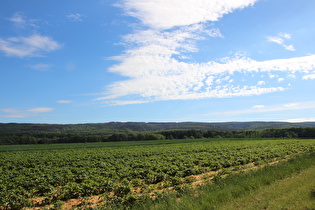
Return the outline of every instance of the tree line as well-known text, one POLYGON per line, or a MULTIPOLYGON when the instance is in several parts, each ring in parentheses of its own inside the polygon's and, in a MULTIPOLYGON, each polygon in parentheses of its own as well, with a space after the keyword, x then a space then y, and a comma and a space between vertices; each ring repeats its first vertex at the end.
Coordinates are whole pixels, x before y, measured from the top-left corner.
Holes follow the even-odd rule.
POLYGON ((128 133, 100 134, 64 133, 44 133, 14 134, 0 134, 0 145, 21 144, 41 144, 64 143, 73 143, 96 142, 104 142, 127 141, 159 140, 168 139, 187 139, 210 138, 315 138, 315 128, 295 128, 273 129, 241 131, 231 131, 209 130, 190 129, 180 130, 169 130, 154 132, 128 133))
POLYGON ((48 134, 22 135, 0 135, 0 145, 5 145, 28 144, 43 144, 66 143, 76 143, 99 142, 104 142, 127 141, 133 141, 156 140, 162 140, 166 138, 162 134, 154 133, 139 133, 137 134, 117 133, 109 135, 107 134, 71 134, 63 135, 59 133, 55 135, 52 133, 48 134))
POLYGON ((286 128, 282 129, 269 129, 259 130, 237 131, 230 131, 208 130, 194 130, 196 129, 188 130, 178 130, 162 131, 158 133, 162 134, 167 139, 173 139, 196 138, 315 138, 315 128, 286 128))

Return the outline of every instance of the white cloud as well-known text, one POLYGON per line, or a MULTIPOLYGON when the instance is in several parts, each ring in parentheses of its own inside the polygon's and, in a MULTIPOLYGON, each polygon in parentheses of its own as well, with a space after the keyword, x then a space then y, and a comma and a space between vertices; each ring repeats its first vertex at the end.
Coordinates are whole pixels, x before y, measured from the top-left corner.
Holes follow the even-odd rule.
POLYGON ((289 78, 295 79, 296 77, 297 76, 293 74, 289 74, 288 77, 289 78))
POLYGON ((305 80, 306 80, 310 79, 312 79, 310 80, 315 79, 315 74, 308 74, 310 75, 306 75, 301 78, 305 80))
POLYGON ((291 107, 292 108, 297 107, 301 104, 297 103, 290 103, 288 104, 284 104, 285 107, 291 107))
POLYGON ((69 20, 76 22, 82 22, 83 21, 82 17, 84 16, 78 13, 74 13, 72 14, 68 14, 67 17, 69 20))
POLYGON ((24 26, 26 23, 25 17, 20 13, 16 13, 12 15, 13 16, 7 19, 9 20, 15 24, 16 24, 16 26, 20 27, 24 27, 24 26))
POLYGON ((265 107, 264 105, 256 105, 252 107, 255 109, 261 109, 265 107))
POLYGON ((311 109, 315 109, 315 102, 313 101, 306 101, 304 102, 293 103, 285 104, 280 104, 272 106, 267 106, 269 107, 264 106, 260 106, 255 108, 255 106, 250 109, 238 110, 234 111, 222 112, 210 113, 206 115, 212 114, 210 115, 220 115, 220 116, 224 115, 228 116, 237 115, 249 114, 254 113, 259 113, 278 112, 292 110, 298 110, 311 109))
POLYGON ((281 45, 285 42, 284 41, 282 38, 278 37, 267 37, 267 39, 269 42, 273 42, 281 45))
POLYGON ((68 100, 59 100, 55 102, 58 103, 65 104, 68 103, 72 103, 72 101, 68 100))
POLYGON ((278 36, 268 36, 267 39, 269 42, 273 42, 280 45, 285 48, 285 49, 290 51, 294 51, 296 50, 294 46, 293 45, 293 44, 288 45, 286 44, 285 43, 286 40, 291 39, 291 35, 286 33, 279 33, 278 36))
POLYGON ((0 111, 7 113, 12 113, 10 114, 17 113, 20 111, 14 109, 8 108, 6 109, 0 109, 0 111))
POLYGON ((285 81, 284 80, 284 78, 280 78, 276 81, 281 82, 285 81))
POLYGON ((104 105, 107 106, 119 106, 123 105, 138 104, 149 103, 152 101, 144 101, 138 100, 140 101, 133 100, 129 101, 125 100, 127 101, 111 101, 110 103, 106 103, 105 101, 104 105))
POLYGON ((36 28, 39 26, 35 23, 39 21, 35 19, 33 19, 27 18, 23 13, 17 12, 7 19, 10 21, 14 24, 14 26, 20 29, 26 28, 27 27, 36 28))
POLYGON ((297 118, 293 119, 284 120, 281 122, 289 122, 293 123, 306 122, 315 122, 315 118, 297 118))
POLYGON ((262 86, 266 84, 266 82, 264 81, 260 81, 256 84, 259 86, 262 86))
POLYGON ((41 63, 37 63, 39 64, 30 65, 31 68, 39 71, 48 71, 51 67, 51 65, 49 64, 41 63))
POLYGON ((279 35, 284 38, 287 39, 291 39, 291 35, 287 33, 280 33, 279 35))
MULTIPOLYGON (((263 61, 256 61, 239 53, 233 57, 229 57, 219 60, 200 63, 180 59, 189 53, 198 52, 197 41, 208 38, 223 37, 219 30, 211 25, 206 25, 206 21, 216 21, 224 15, 234 11, 254 4, 256 0, 216 0, 212 1, 204 0, 188 0, 184 1, 174 0, 123 0, 120 6, 125 9, 127 14, 139 19, 143 23, 144 29, 136 31, 123 37, 122 44, 127 48, 122 55, 109 58, 118 62, 118 64, 111 66, 108 70, 128 78, 125 80, 115 82, 107 86, 104 95, 95 99, 104 103, 117 105, 142 103, 163 100, 178 100, 212 98, 258 95, 278 91, 283 91, 287 88, 284 81, 281 86, 265 87, 266 83, 259 80, 255 81, 255 76, 260 77, 262 72, 268 72, 271 78, 276 77, 273 72, 286 72, 292 75, 297 72, 315 71, 315 55, 285 59, 279 59, 263 61), (252 75, 251 81, 248 80, 248 72, 252 75), (245 82, 247 81, 251 82, 251 86, 245 82), (241 81, 245 84, 239 83, 234 81, 241 81), (237 78, 234 74, 238 74, 237 78)), ((276 37, 269 37, 269 41, 284 45, 286 40, 291 39, 291 34, 281 33, 276 37)))
POLYGON ((296 50, 294 46, 292 44, 290 45, 283 45, 283 47, 287 50, 291 51, 295 51, 296 50))
POLYGON ((5 39, 1 39, 0 37, 0 50, 8 56, 25 57, 41 57, 45 53, 51 52, 60 49, 62 45, 55 41, 51 38, 47 36, 42 36, 38 34, 36 34, 26 37, 12 37, 5 39))
POLYGON ((203 23, 209 21, 216 21, 224 15, 232 12, 237 9, 241 9, 252 5, 258 0, 211 0, 213 1, 205 0, 184 0, 186 1, 178 0, 124 0, 119 6, 123 8, 127 13, 129 15, 139 19, 145 25, 155 29, 169 29, 176 26, 185 26, 194 24, 199 23, 203 23))
MULTIPOLYGON (((168 56, 155 55, 145 54, 140 56, 128 55, 123 59, 121 64, 115 66, 113 71, 118 72, 122 75, 130 77, 130 79, 114 83, 109 86, 106 96, 97 98, 96 100, 108 100, 128 96, 139 96, 143 99, 148 99, 152 101, 161 100, 190 99, 213 98, 252 95, 258 95, 272 92, 286 90, 282 87, 275 87, 265 88, 263 82, 258 82, 258 86, 243 86, 230 84, 229 81, 234 73, 238 72, 245 77, 247 72, 251 72, 257 74, 263 72, 272 72, 276 71, 283 72, 302 72, 315 69, 315 55, 286 59, 281 59, 265 61, 257 61, 247 58, 231 58, 224 63, 211 62, 205 63, 188 63, 182 62, 168 56)), ((280 77, 280 81, 284 81, 280 77)), ((137 50, 133 52, 136 54, 137 50)))
MULTIPOLYGON (((206 36, 212 36, 216 37, 221 35, 216 29, 205 29, 203 25, 198 24, 170 31, 165 31, 147 30, 139 31, 133 34, 130 34, 124 37, 123 41, 129 48, 124 55, 114 57, 110 58, 121 62, 121 64, 115 65, 109 68, 109 71, 121 74, 125 76, 134 77, 146 75, 151 73, 158 74, 162 74, 167 73, 164 71, 169 71, 168 65, 172 64, 177 65, 177 60, 173 59, 172 56, 182 54, 188 52, 194 52, 198 51, 195 45, 196 40, 202 40, 206 36), (129 70, 133 68, 133 72, 129 70)), ((179 68, 183 67, 178 66, 179 68)))
POLYGON ((36 107, 38 108, 34 108, 27 110, 27 112, 38 113, 50 112, 54 110, 53 108, 43 107, 36 107))
POLYGON ((0 112, 6 113, 2 115, 0 115, 0 118, 23 118, 35 116, 39 116, 44 113, 52 112, 54 109, 55 108, 43 107, 38 107, 34 108, 26 110, 20 110, 8 108, 6 109, 0 109, 0 112))

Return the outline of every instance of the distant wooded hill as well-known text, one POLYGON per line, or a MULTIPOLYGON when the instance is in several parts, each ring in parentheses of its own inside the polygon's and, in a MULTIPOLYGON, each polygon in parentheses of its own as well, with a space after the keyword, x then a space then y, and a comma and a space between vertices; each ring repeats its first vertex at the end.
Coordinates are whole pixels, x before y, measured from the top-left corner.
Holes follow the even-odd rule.
POLYGON ((147 123, 141 122, 110 122, 108 123, 100 123, 78 124, 42 124, 20 123, 0 123, 0 135, 18 135, 40 133, 58 133, 63 134, 67 133, 76 134, 106 134, 121 133, 144 132, 150 132, 181 129, 180 130, 190 129, 207 130, 230 131, 262 130, 267 129, 279 129, 296 127, 297 128, 303 128, 310 127, 315 128, 315 122, 292 123, 284 122, 230 122, 214 123, 192 122, 181 122, 177 123, 171 122, 160 123, 154 122, 147 123))
POLYGON ((157 140, 168 139, 181 139, 188 138, 192 139, 199 138, 315 138, 315 122, 299 123, 271 122, 237 122, 215 123, 182 122, 180 123, 154 123, 132 122, 111 122, 109 123, 83 124, 70 124, 66 125, 58 124, 29 124, 7 123, 0 123, 0 145, 11 144, 40 144, 63 143, 96 142, 122 141, 157 140))

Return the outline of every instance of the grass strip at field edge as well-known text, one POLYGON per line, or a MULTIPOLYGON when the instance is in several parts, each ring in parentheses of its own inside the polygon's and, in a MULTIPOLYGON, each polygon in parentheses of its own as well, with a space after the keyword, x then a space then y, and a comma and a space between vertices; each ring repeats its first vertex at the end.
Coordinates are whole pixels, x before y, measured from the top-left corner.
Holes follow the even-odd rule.
POLYGON ((192 209, 196 210, 201 209, 219 209, 228 203, 247 195, 252 192, 258 192, 261 187, 268 186, 280 180, 283 180, 292 176, 295 176, 299 173, 309 168, 314 167, 315 159, 315 153, 312 153, 294 158, 284 162, 253 171, 239 173, 237 174, 233 174, 224 179, 219 180, 214 184, 206 185, 198 190, 184 193, 180 196, 174 194, 166 196, 158 201, 154 202, 149 202, 143 205, 135 207, 135 209, 183 209, 187 210, 192 209))
POLYGON ((231 202, 219 208, 222 209, 284 209, 315 209, 315 181, 314 177, 315 171, 315 166, 310 168, 305 170, 300 173, 287 178, 282 180, 279 180, 272 184, 267 186, 263 186, 247 195, 234 200, 231 202))

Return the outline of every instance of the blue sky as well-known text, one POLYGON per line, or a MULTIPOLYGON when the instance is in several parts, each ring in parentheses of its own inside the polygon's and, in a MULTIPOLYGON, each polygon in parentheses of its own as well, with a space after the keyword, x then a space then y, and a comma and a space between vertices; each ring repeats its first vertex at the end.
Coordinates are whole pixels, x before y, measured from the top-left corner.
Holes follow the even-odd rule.
POLYGON ((315 121, 315 23, 315 1, 311 0, 125 0, 97 0, 93 1, 71 0, 64 1, 18 0, 0 0, 0 122, 39 123, 93 123, 115 121, 170 122, 195 121, 202 122, 241 121, 315 121))

